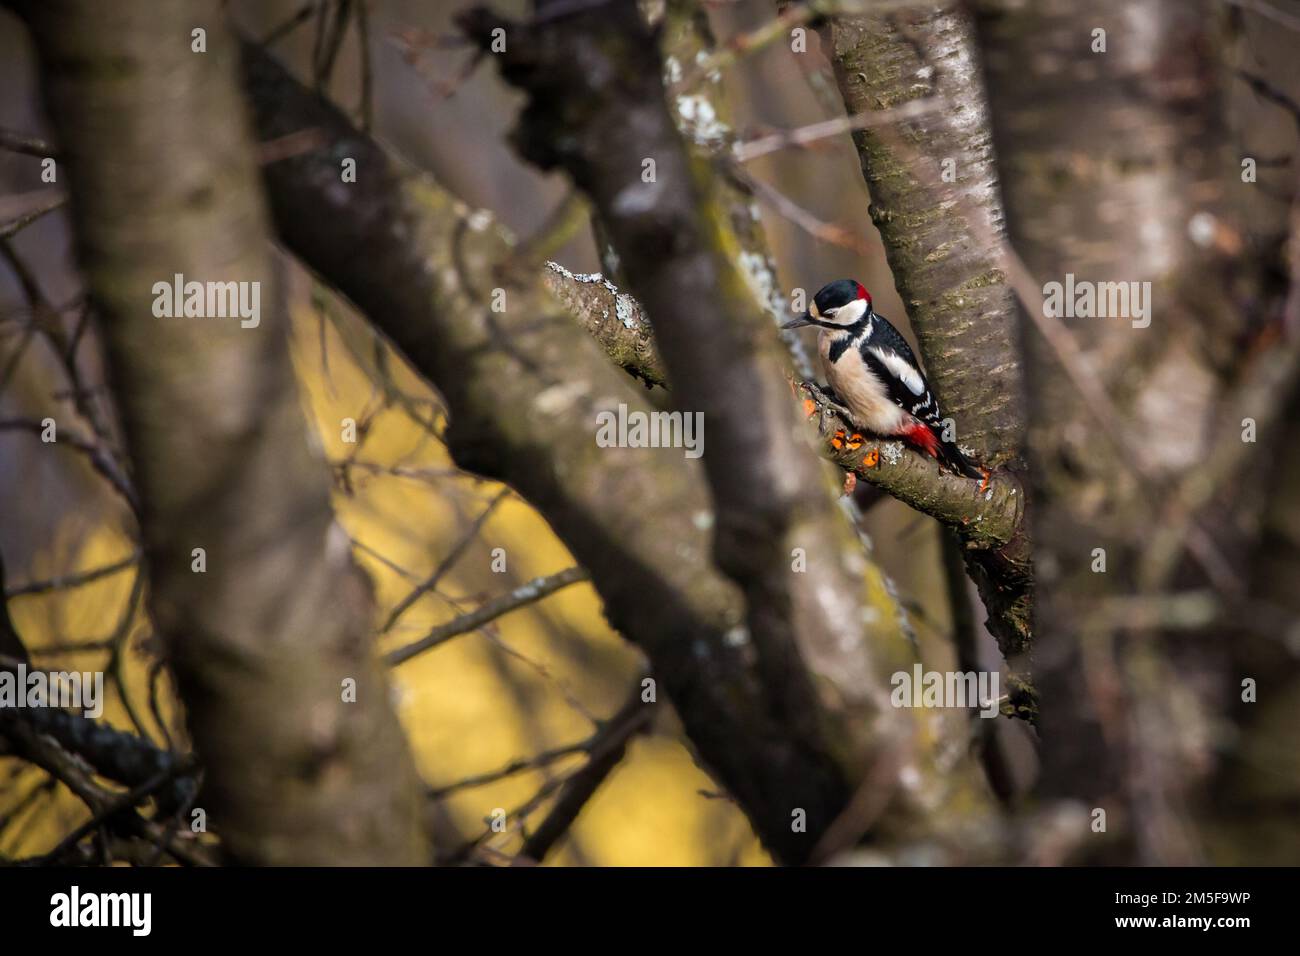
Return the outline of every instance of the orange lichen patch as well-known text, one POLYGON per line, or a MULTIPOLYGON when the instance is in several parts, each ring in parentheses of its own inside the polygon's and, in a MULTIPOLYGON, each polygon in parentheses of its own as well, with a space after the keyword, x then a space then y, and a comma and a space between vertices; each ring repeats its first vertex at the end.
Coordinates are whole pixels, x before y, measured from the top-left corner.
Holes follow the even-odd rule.
POLYGON ((847 438, 847 447, 851 450, 856 450, 862 446, 865 442, 865 438, 860 434, 855 432, 847 438))
POLYGON ((857 481, 857 476, 851 471, 845 474, 843 486, 843 494, 846 496, 852 494, 856 487, 857 481))
POLYGON ((845 431, 842 429, 837 429, 831 439, 832 448, 833 447, 838 450, 844 448, 845 431))
POLYGON ((862 466, 866 468, 874 468, 878 467, 880 459, 879 448, 872 448, 867 452, 862 461, 862 466))
POLYGON ((803 408, 806 418, 810 418, 816 413, 817 407, 816 403, 812 399, 804 397, 803 408))
POLYGON ((979 490, 982 493, 987 490, 991 477, 992 471, 981 466, 977 466, 984 476, 981 482, 979 490))

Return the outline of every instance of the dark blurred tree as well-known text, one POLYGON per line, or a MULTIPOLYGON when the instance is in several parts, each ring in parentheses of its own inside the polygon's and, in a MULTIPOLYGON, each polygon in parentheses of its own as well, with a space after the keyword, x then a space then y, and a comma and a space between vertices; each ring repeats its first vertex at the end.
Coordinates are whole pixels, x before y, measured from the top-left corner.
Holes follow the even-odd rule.
POLYGON ((186 703, 187 721, 206 771, 201 804, 220 824, 224 850, 232 860, 261 864, 419 864, 429 860, 414 769, 369 642, 369 596, 330 509, 328 472, 309 449, 289 360, 285 309, 278 290, 254 147, 239 89, 238 56, 217 1, 126 5, 66 2, 15 5, 32 29, 43 66, 46 96, 69 180, 80 259, 104 329, 116 401, 126 424, 150 574, 150 606, 186 703), (265 314, 255 331, 234 320, 159 320, 153 311, 154 284, 178 274, 194 280, 248 282, 260 287, 265 314), (194 30, 205 32, 206 53, 191 48, 194 30), (347 680, 355 685, 354 703, 344 699, 347 680))

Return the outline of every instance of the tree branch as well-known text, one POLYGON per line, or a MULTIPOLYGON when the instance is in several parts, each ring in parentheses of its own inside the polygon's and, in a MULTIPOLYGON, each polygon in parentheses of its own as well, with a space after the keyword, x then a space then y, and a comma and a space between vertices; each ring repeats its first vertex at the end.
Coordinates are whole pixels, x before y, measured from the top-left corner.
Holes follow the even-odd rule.
POLYGON ((384 659, 389 666, 395 666, 456 636, 476 630, 495 619, 520 607, 545 597, 569 585, 588 580, 590 576, 584 568, 573 567, 549 576, 536 578, 507 593, 487 601, 478 608, 435 627, 424 637, 387 654, 384 659))
POLYGON ((526 839, 520 851, 520 856, 539 863, 570 828, 596 791, 623 759, 631 738, 647 729, 651 722, 652 708, 642 698, 643 690, 638 680, 621 709, 599 729, 586 746, 588 761, 567 777, 553 806, 541 823, 526 839))
MULTIPOLYGON (((870 441, 854 450, 835 438, 838 431, 850 434, 857 429, 843 416, 843 410, 811 382, 797 385, 806 398, 805 415, 816 426, 809 431, 815 437, 822 456, 957 532, 970 549, 1000 548, 1019 541, 1025 504, 1017 477, 1003 469, 994 473, 986 487, 937 468, 931 460, 899 442, 870 441), (875 464, 863 464, 869 456, 875 464)), ((575 275, 557 264, 549 263, 545 281, 548 289, 576 315, 614 362, 638 378, 659 383, 665 378, 654 348, 654 339, 638 302, 602 276, 575 275), (610 320, 611 309, 631 318, 631 323, 610 320)))
POLYGON ((544 280, 547 288, 579 322, 597 342, 612 361, 649 386, 667 386, 667 378, 656 350, 649 324, 639 304, 627 293, 619 291, 612 281, 600 275, 574 274, 555 262, 547 262, 544 280))
POLYGON ((805 382, 797 387, 806 396, 805 413, 828 458, 857 477, 875 485, 921 513, 932 516, 959 534, 967 550, 999 549, 1017 541, 1026 502, 1017 479, 1005 471, 994 472, 986 486, 943 470, 931 459, 896 441, 884 441, 869 437, 857 448, 850 447, 844 437, 857 431, 842 410, 816 386, 805 382))

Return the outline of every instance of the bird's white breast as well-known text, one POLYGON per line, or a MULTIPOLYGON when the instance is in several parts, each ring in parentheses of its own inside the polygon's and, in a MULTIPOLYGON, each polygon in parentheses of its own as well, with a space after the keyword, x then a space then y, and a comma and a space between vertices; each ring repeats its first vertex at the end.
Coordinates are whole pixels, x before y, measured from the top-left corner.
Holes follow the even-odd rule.
POLYGON ((845 337, 845 332, 822 330, 818 340, 819 351, 828 381, 842 402, 848 406, 851 417, 858 426, 882 435, 895 434, 902 429, 907 414, 890 399, 885 386, 863 361, 857 341, 852 342, 839 356, 836 362, 830 362, 831 346, 845 337))

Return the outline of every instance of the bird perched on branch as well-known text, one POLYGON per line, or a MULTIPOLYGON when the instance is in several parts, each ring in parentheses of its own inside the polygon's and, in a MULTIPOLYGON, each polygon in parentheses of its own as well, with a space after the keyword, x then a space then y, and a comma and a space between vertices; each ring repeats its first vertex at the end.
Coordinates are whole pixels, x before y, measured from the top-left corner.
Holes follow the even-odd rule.
POLYGON ((978 480, 987 479, 989 473, 974 464, 945 433, 945 422, 927 381, 908 343, 889 321, 874 311, 870 294, 860 282, 846 279, 831 282, 818 291, 808 311, 783 326, 787 330, 811 325, 819 327, 818 348, 835 398, 846 407, 854 424, 880 436, 900 438, 925 452, 955 473, 978 480))

